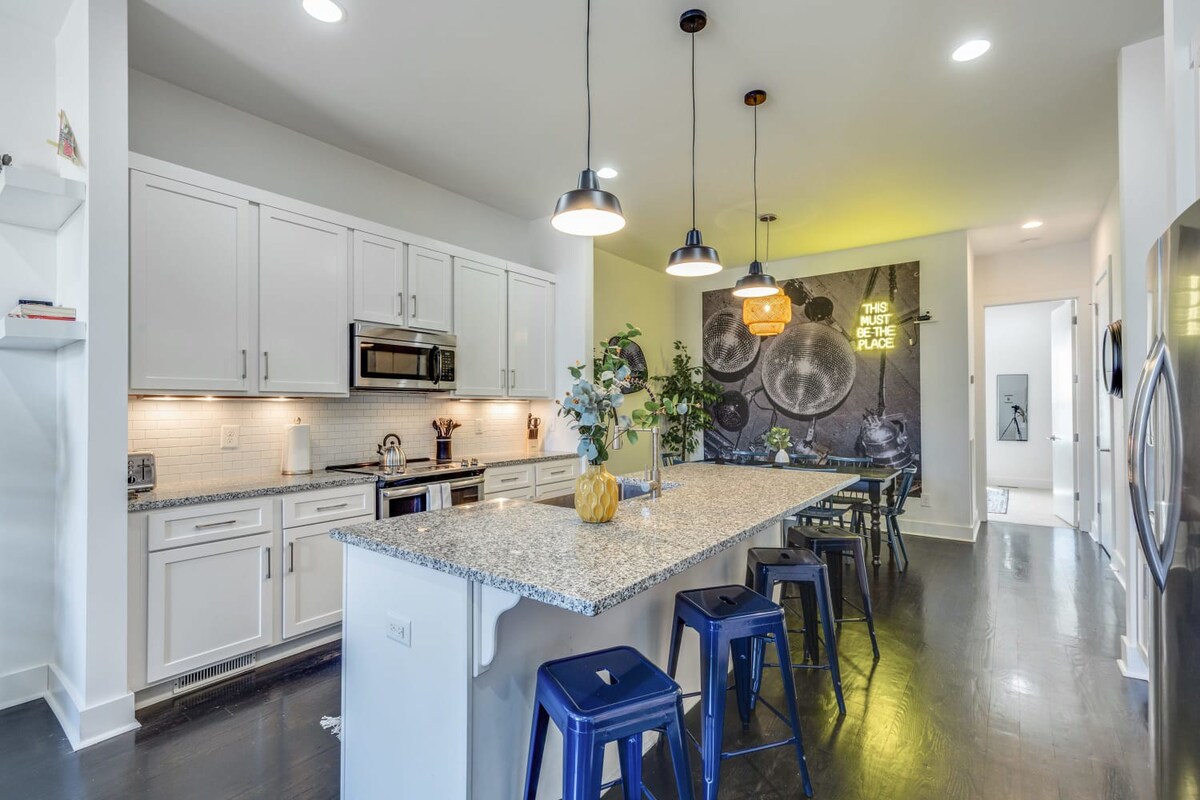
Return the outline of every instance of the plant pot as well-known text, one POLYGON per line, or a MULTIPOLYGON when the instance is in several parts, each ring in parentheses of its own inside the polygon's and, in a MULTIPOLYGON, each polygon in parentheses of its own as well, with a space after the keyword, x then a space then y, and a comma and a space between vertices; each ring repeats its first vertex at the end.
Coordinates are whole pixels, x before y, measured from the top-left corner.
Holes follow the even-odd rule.
POLYGON ((774 460, 776 464, 790 464, 790 456, 784 449, 780 449, 776 454, 774 460))
POLYGON ((574 498, 575 508, 582 521, 589 523, 606 523, 612 520, 616 513, 619 496, 619 486, 615 477, 607 471, 606 466, 589 464, 581 475, 576 478, 574 498))

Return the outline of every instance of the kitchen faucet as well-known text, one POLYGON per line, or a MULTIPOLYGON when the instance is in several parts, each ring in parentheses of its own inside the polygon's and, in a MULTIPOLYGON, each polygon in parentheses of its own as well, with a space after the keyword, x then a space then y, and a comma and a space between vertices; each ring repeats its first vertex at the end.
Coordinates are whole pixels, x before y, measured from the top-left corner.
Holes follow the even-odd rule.
POLYGON ((651 498, 660 498, 662 493, 661 464, 661 440, 660 429, 657 425, 649 428, 619 428, 612 449, 621 449, 623 442, 619 434, 623 431, 625 432, 632 431, 640 433, 649 432, 652 437, 652 444, 651 463, 644 473, 645 478, 649 485, 651 498))

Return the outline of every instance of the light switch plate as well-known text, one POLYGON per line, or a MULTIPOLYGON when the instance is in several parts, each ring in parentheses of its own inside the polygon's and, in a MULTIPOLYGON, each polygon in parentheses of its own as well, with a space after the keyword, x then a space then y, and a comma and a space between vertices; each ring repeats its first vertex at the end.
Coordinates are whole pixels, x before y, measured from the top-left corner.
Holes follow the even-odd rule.
POLYGON ((388 613, 386 622, 387 638, 411 648, 412 626, 411 620, 392 613, 388 613))

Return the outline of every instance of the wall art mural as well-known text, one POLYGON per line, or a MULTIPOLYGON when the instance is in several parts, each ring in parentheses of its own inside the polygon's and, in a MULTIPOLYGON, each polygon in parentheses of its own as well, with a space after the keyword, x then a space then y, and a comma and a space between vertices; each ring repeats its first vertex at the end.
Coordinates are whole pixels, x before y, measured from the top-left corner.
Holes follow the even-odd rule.
POLYGON ((791 433, 793 462, 809 461, 833 456, 870 458, 875 465, 901 467, 920 463, 921 443, 920 387, 919 262, 912 262, 781 281, 781 286, 793 306, 793 319, 778 336, 759 337, 750 333, 742 321, 742 301, 725 288, 703 294, 703 349, 705 373, 726 389, 712 411, 717 426, 705 434, 704 456, 740 460, 769 454, 763 437, 772 426, 786 427, 791 433))

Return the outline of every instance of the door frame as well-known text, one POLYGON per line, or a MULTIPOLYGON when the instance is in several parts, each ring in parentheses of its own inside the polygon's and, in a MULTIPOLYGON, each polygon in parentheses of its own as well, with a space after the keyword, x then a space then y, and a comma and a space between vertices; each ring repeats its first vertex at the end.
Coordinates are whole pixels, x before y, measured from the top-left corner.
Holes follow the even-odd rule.
MULTIPOLYGON (((984 504, 979 514, 980 520, 989 521, 986 505, 987 465, 987 453, 992 433, 986 424, 986 411, 988 400, 986 349, 987 337, 986 315, 989 308, 1057 302, 1075 302, 1076 331, 1073 354, 1073 365, 1075 377, 1072 407, 1073 411, 1075 484, 1077 497, 1075 503, 1076 530, 1082 530, 1085 522, 1080 512, 1084 498, 1079 476, 1085 472, 1080 445, 1085 421, 1081 414, 1080 368, 1083 342, 1088 342, 1087 353, 1091 350, 1089 337, 1078 336, 1078 323, 1079 309, 1090 302, 1078 294, 1059 291, 1051 291, 1043 293, 1032 292, 1015 296, 1000 296, 987 299, 978 305, 980 316, 977 329, 979 336, 975 373, 983 382, 975 411, 980 419, 976 430, 982 432, 980 454, 976 462, 976 471, 982 470, 982 481, 976 484, 985 487, 980 497, 984 504)), ((1092 418, 1090 427, 1094 430, 1095 424, 1092 418)))
POLYGON ((1107 327, 1113 320, 1113 258, 1111 254, 1106 259, 1105 267, 1093 282, 1092 323, 1093 368, 1092 382, 1094 395, 1093 424, 1095 435, 1089 444, 1094 449, 1093 474, 1094 486, 1093 491, 1094 529, 1091 533, 1093 538, 1110 556, 1110 567, 1124 586, 1123 564, 1125 560, 1116 547, 1117 490, 1116 483, 1121 472, 1116 439, 1115 415, 1123 413, 1123 405, 1113 403, 1112 398, 1103 390, 1101 341, 1107 327), (1112 504, 1110 518, 1106 520, 1103 513, 1102 502, 1105 486, 1103 466, 1105 461, 1109 462, 1109 479, 1107 488, 1112 504), (1101 410, 1106 403, 1109 409, 1107 423, 1107 451, 1101 450, 1101 410), (1104 281, 1107 297, 1103 298, 1108 310, 1107 319, 1100 318, 1101 285, 1104 281), (1106 526, 1108 542, 1104 537, 1106 526))

